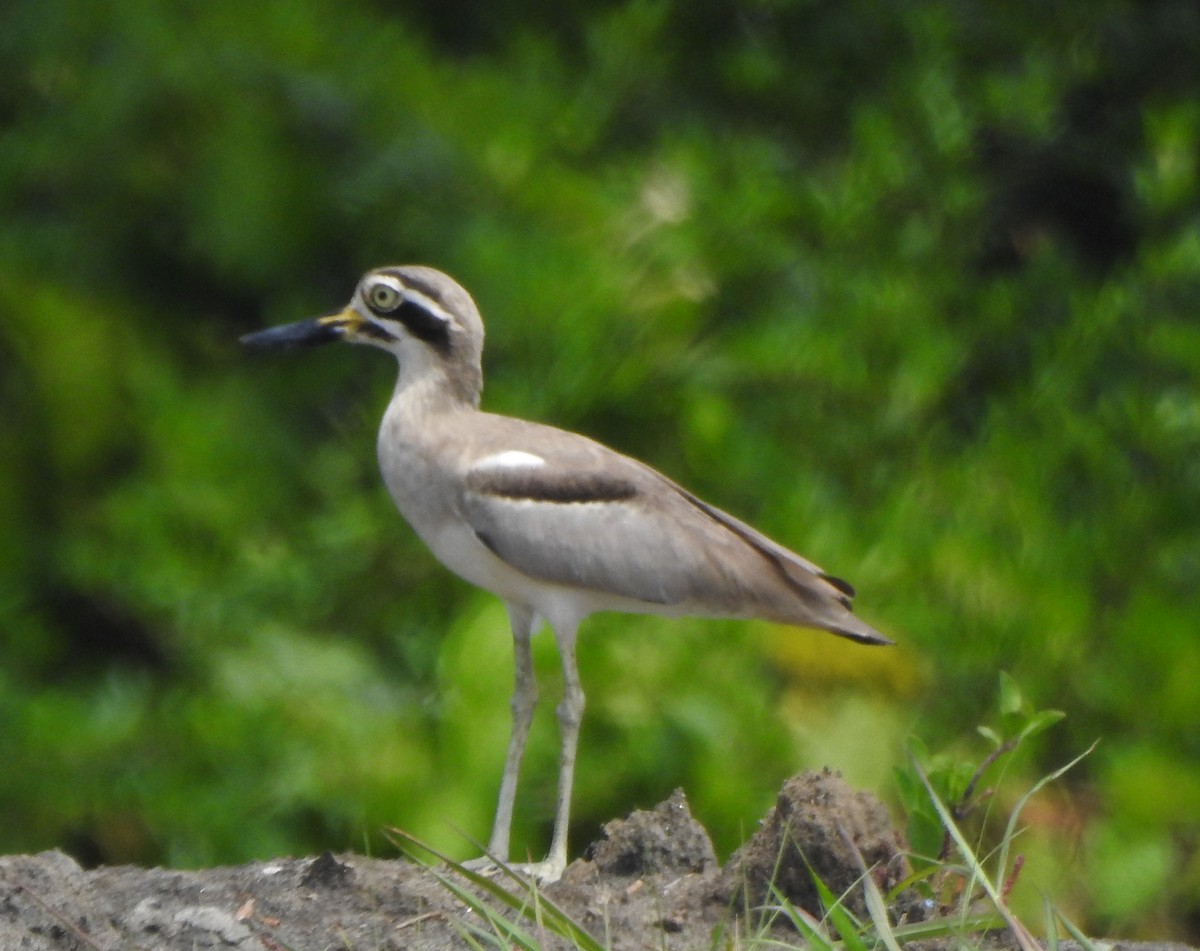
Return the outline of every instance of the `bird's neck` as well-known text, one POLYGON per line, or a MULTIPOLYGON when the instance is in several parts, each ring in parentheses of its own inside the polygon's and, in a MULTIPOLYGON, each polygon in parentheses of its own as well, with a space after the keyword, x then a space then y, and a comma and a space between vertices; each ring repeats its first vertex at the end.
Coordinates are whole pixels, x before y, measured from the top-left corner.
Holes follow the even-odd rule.
POLYGON ((409 404, 418 412, 438 412, 448 408, 460 407, 477 409, 482 388, 482 371, 477 359, 472 361, 453 355, 448 359, 432 356, 427 347, 397 354, 398 374, 392 402, 402 401, 409 404))
POLYGON ((402 365, 387 413, 401 425, 424 426, 431 417, 449 414, 478 412, 479 390, 472 387, 461 385, 444 373, 434 372, 406 372, 402 365))

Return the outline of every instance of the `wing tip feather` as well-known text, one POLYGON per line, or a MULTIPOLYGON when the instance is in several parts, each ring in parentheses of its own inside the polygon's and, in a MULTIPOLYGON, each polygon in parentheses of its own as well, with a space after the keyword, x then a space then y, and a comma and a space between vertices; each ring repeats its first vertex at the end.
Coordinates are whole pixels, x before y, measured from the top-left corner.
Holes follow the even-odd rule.
POLYGON ((862 644, 874 646, 890 646, 896 643, 892 640, 852 615, 829 628, 832 633, 849 639, 862 644))

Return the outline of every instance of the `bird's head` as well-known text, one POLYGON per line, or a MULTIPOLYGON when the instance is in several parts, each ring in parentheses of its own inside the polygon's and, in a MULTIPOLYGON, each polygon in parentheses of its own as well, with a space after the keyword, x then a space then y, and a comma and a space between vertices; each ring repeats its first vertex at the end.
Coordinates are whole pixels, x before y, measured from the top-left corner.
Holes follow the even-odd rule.
POLYGON ((400 362, 403 381, 443 377, 457 396, 477 405, 482 385, 481 362, 484 331, 479 311, 469 294, 447 274, 424 266, 396 266, 374 269, 362 277, 349 303, 337 312, 245 335, 240 343, 252 349, 288 349, 313 346, 338 340, 375 346, 391 352, 400 362))

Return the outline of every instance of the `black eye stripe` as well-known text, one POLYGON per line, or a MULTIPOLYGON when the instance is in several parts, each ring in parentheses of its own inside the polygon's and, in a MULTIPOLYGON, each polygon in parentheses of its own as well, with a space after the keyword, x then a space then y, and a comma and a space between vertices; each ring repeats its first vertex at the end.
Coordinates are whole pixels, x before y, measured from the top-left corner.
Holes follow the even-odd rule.
POLYGON ((401 323, 413 337, 423 341, 442 353, 448 353, 451 348, 451 320, 430 308, 436 298, 431 294, 426 294, 424 286, 415 286, 411 289, 420 295, 429 297, 429 305, 407 295, 404 291, 387 284, 380 283, 370 288, 365 295, 366 301, 372 312, 379 316, 401 323), (375 299, 381 290, 396 295, 396 302, 390 307, 384 307, 375 299))
POLYGON ((436 349, 444 353, 451 349, 450 322, 443 317, 432 312, 418 302, 405 298, 400 305, 389 312, 388 316, 404 325, 413 336, 429 344, 436 349))

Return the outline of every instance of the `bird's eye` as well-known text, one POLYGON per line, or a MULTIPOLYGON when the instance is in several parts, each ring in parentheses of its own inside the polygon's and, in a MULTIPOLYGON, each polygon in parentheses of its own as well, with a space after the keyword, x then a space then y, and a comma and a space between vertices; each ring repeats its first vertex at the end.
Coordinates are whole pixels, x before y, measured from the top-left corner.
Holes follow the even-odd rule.
POLYGON ((380 283, 372 286, 368 292, 368 302, 372 309, 381 312, 390 312, 396 309, 401 301, 401 295, 396 289, 387 284, 380 283))

